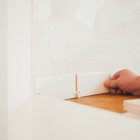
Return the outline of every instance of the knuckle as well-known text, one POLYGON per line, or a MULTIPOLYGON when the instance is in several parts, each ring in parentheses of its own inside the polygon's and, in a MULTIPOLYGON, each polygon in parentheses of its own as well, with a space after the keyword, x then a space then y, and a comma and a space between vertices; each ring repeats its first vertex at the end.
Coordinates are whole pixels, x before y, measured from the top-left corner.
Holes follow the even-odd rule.
POLYGON ((131 70, 127 69, 123 69, 122 72, 129 72, 131 70))

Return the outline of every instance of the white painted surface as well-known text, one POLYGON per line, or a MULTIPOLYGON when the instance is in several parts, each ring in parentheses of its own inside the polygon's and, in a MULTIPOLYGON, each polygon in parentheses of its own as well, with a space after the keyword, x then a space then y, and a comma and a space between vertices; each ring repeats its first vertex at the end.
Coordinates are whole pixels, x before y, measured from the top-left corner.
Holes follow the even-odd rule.
POLYGON ((129 117, 136 119, 139 119, 140 121, 140 116, 135 114, 133 114, 129 112, 125 113, 122 115, 129 117))
POLYGON ((35 5, 37 10, 38 8, 39 10, 40 8, 39 12, 38 9, 37 12, 36 14, 38 14, 38 18, 40 18, 40 20, 48 16, 50 16, 51 10, 51 1, 49 0, 35 0, 36 5, 35 5))
POLYGON ((102 73, 98 72, 99 73, 91 73, 81 74, 77 74, 77 88, 78 92, 80 92, 79 96, 80 95, 81 96, 86 96, 98 94, 103 93, 109 93, 109 89, 104 86, 104 82, 105 80, 109 80, 109 73, 107 72, 102 73))
POLYGON ((7 90, 7 0, 1 0, 0 3, 0 140, 8 140, 7 133, 7 123, 8 125, 7 120, 7 93, 8 95, 7 90))
POLYGON ((8 8, 8 27, 7 25, 8 41, 8 140, 32 140, 32 98, 30 86, 31 86, 31 54, 31 1, 27 0, 22 1, 14 0, 8 0, 8 4, 7 2, 8 8))
MULTIPOLYGON (((114 0, 106 0, 108 1, 100 0, 96 1, 88 0, 50 0, 51 4, 47 5, 48 12, 44 14, 39 13, 36 22, 36 76, 59 75, 63 74, 80 73, 85 73, 110 71, 112 75, 116 71, 127 68, 140 75, 140 65, 138 61, 140 58, 139 51, 140 53, 140 19, 139 15, 140 7, 139 0, 120 0, 122 1, 114 0), (91 26, 93 23, 95 31, 91 26)), ((40 2, 49 3, 49 0, 39 0, 40 2)), ((42 9, 46 6, 42 6, 38 11, 42 11, 42 9)))
POLYGON ((75 81, 75 74, 71 74, 67 75, 62 75, 52 76, 40 77, 36 77, 36 94, 38 94, 50 96, 55 98, 64 99, 73 98, 74 96, 75 91, 76 93, 75 84, 76 86, 75 81))
POLYGON ((136 2, 140 1, 138 0, 124 0, 120 1, 116 0, 108 0, 102 5, 103 6, 99 8, 97 12, 99 22, 100 30, 103 34, 103 32, 107 32, 110 29, 117 26, 118 25, 125 22, 134 21, 129 17, 130 15, 129 11, 131 11, 131 9, 136 3, 136 2))
POLYGON ((124 110, 133 114, 140 116, 140 109, 132 106, 124 106, 124 110))
POLYGON ((138 120, 123 116, 123 115, 95 108, 82 105, 70 102, 55 99, 51 98, 41 95, 37 96, 35 96, 34 105, 34 140, 57 140, 55 139, 62 140, 94 140, 92 139, 101 140, 135 140, 133 139, 138 140, 140 139, 140 132, 139 134, 140 126, 140 121, 138 120))
POLYGON ((135 99, 131 100, 126 100, 124 101, 124 105, 129 105, 132 106, 130 105, 140 108, 140 99, 135 99))
POLYGON ((123 104, 124 108, 124 110, 128 111, 129 112, 140 116, 140 99, 135 99, 133 100, 125 100, 123 104))
POLYGON ((50 76, 40 77, 36 77, 36 93, 37 95, 42 94, 40 95, 45 95, 61 99, 64 99, 75 98, 78 93, 79 98, 80 97, 97 94, 104 93, 108 93, 109 91, 109 89, 104 86, 104 82, 105 80, 109 80, 109 73, 107 72, 99 72, 95 73, 79 74, 60 75, 50 76))
POLYGON ((81 2, 78 9, 76 14, 76 18, 82 22, 82 23, 87 25, 93 29, 94 29, 94 24, 96 16, 96 12, 99 7, 103 5, 103 3, 107 0, 97 0, 99 1, 95 0, 80 0, 81 2))

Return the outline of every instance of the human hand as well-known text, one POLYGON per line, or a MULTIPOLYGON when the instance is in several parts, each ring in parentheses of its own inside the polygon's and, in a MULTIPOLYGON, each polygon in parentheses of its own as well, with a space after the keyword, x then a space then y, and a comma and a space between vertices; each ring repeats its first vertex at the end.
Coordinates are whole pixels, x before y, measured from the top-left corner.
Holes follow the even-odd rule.
POLYGON ((140 95, 140 77, 136 75, 132 72, 131 71, 126 69, 127 70, 123 70, 119 71, 113 75, 113 76, 110 80, 106 80, 104 83, 105 86, 109 88, 112 88, 113 95, 114 93, 115 95, 118 91, 119 94, 123 94, 132 93, 134 95, 140 95))

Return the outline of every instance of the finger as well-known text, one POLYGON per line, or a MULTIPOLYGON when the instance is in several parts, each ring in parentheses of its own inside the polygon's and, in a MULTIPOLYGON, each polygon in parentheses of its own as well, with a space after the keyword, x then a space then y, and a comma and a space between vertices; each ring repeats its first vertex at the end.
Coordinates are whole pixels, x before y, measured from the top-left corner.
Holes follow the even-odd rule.
POLYGON ((114 87, 112 90, 113 95, 114 93, 115 95, 117 91, 114 87))
POLYGON ((118 93, 121 94, 123 93, 123 91, 119 89, 118 88, 118 93))
POLYGON ((140 92, 133 92, 132 94, 136 96, 140 96, 140 92))
POLYGON ((114 95, 119 95, 118 90, 117 88, 116 90, 116 94, 114 95))
POLYGON ((120 76, 118 71, 117 73, 115 73, 111 79, 111 80, 115 80, 119 78, 120 76))
POLYGON ((123 91, 123 94, 127 95, 126 94, 128 93, 123 91))
POLYGON ((117 87, 118 83, 117 85, 117 80, 106 80, 104 83, 105 86, 109 88, 117 88, 118 86, 117 87))

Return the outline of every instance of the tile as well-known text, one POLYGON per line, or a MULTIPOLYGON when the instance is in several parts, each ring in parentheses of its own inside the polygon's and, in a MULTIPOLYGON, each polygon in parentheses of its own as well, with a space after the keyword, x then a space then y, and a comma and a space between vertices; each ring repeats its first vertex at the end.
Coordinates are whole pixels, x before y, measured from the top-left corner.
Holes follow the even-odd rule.
POLYGON ((77 74, 77 91, 80 92, 79 96, 85 96, 97 94, 104 93, 108 93, 109 91, 109 89, 105 87, 104 86, 104 81, 109 79, 109 73, 107 72, 98 72, 96 73, 91 73, 81 74, 77 74))
POLYGON ((125 116, 130 117, 135 119, 139 119, 140 121, 140 116, 129 112, 125 113, 122 114, 125 116))
POLYGON ((61 99, 67 99, 72 98, 74 97, 75 89, 75 74, 70 74, 68 75, 60 75, 52 76, 40 77, 36 77, 36 94, 37 94, 41 93, 40 94, 49 96, 61 99))
POLYGON ((140 117, 140 99, 134 99, 132 100, 125 100, 123 104, 124 108, 124 110, 136 115, 139 115, 140 117))

